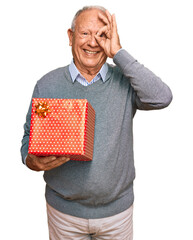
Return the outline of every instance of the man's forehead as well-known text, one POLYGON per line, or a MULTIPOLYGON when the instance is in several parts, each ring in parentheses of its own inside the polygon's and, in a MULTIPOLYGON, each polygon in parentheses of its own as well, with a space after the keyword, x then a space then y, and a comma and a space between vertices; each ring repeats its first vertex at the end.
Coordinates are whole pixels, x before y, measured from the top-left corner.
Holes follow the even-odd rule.
POLYGON ((81 13, 78 17, 76 21, 76 26, 79 28, 83 28, 88 26, 88 27, 90 26, 99 25, 103 26, 104 25, 103 21, 99 18, 98 13, 99 15, 99 12, 103 14, 104 15, 106 14, 100 10, 96 9, 90 9, 92 10, 87 10, 81 13))

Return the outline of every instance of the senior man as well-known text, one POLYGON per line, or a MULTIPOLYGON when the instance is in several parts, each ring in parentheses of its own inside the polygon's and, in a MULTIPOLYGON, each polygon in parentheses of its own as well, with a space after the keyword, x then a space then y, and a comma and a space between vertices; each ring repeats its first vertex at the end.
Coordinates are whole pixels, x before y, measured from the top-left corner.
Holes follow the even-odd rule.
POLYGON ((132 220, 133 203, 134 199, 133 190, 133 183, 135 176, 133 153, 133 145, 132 122, 137 109, 146 110, 160 109, 168 106, 172 99, 172 94, 168 86, 164 83, 153 73, 138 62, 125 50, 121 46, 117 29, 115 15, 111 15, 104 7, 92 6, 85 7, 77 12, 73 20, 71 28, 68 30, 69 44, 72 48, 73 60, 70 65, 51 71, 40 79, 34 88, 33 97, 42 98, 87 99, 95 110, 96 114, 93 161, 89 162, 83 162, 72 161, 62 156, 37 157, 28 153, 31 105, 29 109, 24 127, 25 131, 21 149, 23 161, 30 169, 37 171, 44 171, 44 177, 46 184, 46 195, 49 231, 50 239, 78 239, 90 239, 129 240, 133 239, 132 220), (106 63, 107 57, 114 59, 115 67, 106 63))

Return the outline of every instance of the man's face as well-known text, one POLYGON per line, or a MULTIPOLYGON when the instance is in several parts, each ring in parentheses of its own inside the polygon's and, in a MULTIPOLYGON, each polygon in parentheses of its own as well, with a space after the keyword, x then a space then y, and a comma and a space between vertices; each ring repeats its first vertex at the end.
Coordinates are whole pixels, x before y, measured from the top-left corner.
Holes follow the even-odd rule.
POLYGON ((95 38, 95 36, 100 28, 104 26, 105 24, 98 18, 98 14, 100 10, 96 9, 91 9, 93 10, 89 10, 85 11, 79 15, 76 21, 75 31, 73 33, 71 29, 68 30, 68 33, 70 45, 71 47, 72 45, 72 52, 74 60, 76 66, 79 70, 80 72, 91 71, 99 71, 99 70, 106 61, 107 57, 103 49, 100 47, 95 38))

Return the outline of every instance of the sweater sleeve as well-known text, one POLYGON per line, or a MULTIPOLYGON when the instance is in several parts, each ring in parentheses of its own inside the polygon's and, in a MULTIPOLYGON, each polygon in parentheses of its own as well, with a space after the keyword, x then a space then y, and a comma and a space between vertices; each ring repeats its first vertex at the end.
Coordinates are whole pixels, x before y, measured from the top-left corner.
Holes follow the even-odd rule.
POLYGON ((122 49, 115 55, 113 60, 116 65, 120 68, 124 76, 130 80, 130 83, 134 91, 133 96, 133 102, 138 109, 144 110, 148 110, 159 109, 164 108, 168 106, 172 100, 172 94, 170 88, 158 77, 148 69, 141 64, 130 55, 126 50, 122 49))
MULTIPOLYGON (((31 101, 28 112, 26 117, 26 121, 24 125, 24 134, 22 140, 22 145, 20 151, 21 151, 22 161, 25 165, 26 163, 26 158, 28 153, 29 139, 30 132, 31 116, 32 100, 31 101)), ((36 85, 33 92, 32 98, 34 97, 38 97, 39 95, 38 86, 36 83, 36 85)))

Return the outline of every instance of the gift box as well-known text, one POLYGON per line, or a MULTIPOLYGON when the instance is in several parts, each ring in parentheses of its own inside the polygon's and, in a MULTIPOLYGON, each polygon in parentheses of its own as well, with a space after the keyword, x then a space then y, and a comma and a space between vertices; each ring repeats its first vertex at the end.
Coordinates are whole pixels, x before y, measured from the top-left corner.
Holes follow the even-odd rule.
POLYGON ((85 99, 60 99, 38 98, 33 98, 32 101, 31 124, 30 129, 29 146, 28 153, 40 156, 56 155, 57 156, 64 155, 72 160, 88 161, 92 160, 93 154, 94 135, 95 119, 95 112, 90 103, 85 99))

